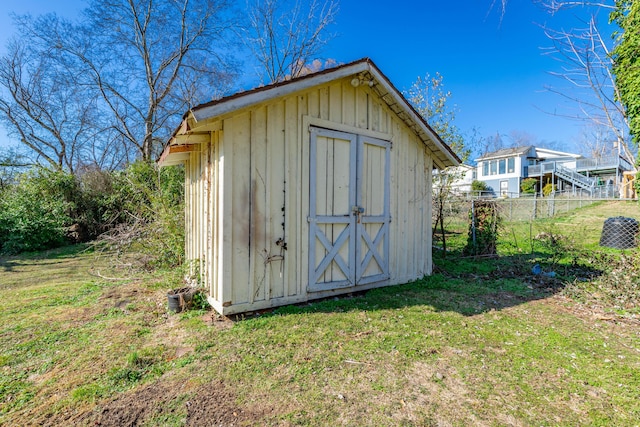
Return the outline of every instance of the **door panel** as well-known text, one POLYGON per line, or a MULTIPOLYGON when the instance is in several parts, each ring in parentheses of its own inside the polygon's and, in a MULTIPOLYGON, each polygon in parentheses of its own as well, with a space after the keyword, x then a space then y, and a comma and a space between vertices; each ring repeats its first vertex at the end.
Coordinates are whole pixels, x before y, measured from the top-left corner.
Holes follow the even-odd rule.
POLYGON ((311 128, 310 143, 310 192, 309 233, 309 292, 347 287, 388 279, 389 275, 388 253, 389 249, 389 142, 331 130, 311 128))
POLYGON ((389 279, 389 255, 390 191, 390 142, 359 135, 358 142, 357 205, 361 207, 361 212, 356 229, 357 240, 356 251, 356 284, 363 284, 389 279))
POLYGON ((310 142, 310 212, 309 216, 310 232, 310 244, 309 289, 313 291, 353 286, 355 282, 355 250, 354 246, 355 236, 355 221, 351 208, 355 203, 356 170, 354 166, 357 148, 355 135, 321 129, 312 128, 310 142))

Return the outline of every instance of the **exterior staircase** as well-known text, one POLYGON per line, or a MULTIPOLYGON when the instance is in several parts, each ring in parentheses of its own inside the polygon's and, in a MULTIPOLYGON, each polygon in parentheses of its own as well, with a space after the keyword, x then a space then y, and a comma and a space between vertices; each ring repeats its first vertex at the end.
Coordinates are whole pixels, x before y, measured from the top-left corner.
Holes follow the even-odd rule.
POLYGON ((584 189, 588 191, 593 192, 596 185, 596 179, 585 176, 571 169, 569 169, 555 162, 554 163, 555 175, 560 178, 568 182, 577 187, 584 189))

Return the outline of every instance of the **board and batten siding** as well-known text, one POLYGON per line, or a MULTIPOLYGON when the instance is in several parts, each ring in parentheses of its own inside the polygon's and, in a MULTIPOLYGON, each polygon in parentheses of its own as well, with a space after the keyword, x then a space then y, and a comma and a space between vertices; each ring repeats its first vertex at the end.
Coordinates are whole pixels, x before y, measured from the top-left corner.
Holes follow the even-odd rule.
POLYGON ((210 301, 216 310, 224 314, 232 314, 277 306, 382 285, 372 284, 334 291, 308 292, 309 264, 309 130, 311 126, 368 136, 391 142, 390 161, 390 231, 389 254, 390 278, 384 285, 405 283, 431 273, 431 180, 432 160, 424 143, 365 85, 354 88, 346 78, 194 124, 191 130, 198 133, 209 132, 211 141, 199 145, 185 164, 186 236, 186 256, 192 263, 192 272, 210 292, 210 301))

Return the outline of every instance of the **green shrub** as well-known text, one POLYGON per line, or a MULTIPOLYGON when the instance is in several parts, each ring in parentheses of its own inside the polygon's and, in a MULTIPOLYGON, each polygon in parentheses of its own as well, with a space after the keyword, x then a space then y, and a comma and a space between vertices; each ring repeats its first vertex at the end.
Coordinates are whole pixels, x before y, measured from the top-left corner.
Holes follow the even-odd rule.
POLYGON ((65 172, 36 168, 18 176, 13 183, 0 188, 0 252, 13 253, 42 250, 73 242, 88 241, 106 233, 118 240, 110 240, 109 249, 133 250, 140 253, 146 267, 179 265, 183 261, 184 249, 184 220, 183 205, 184 169, 179 167, 159 169, 154 164, 136 161, 123 170, 113 172, 92 168, 82 168, 75 176, 65 172))
POLYGON ((41 168, 37 168, 18 176, 15 184, 5 188, 0 199, 0 252, 13 254, 25 251, 35 251, 60 246, 66 243, 66 232, 72 221, 71 214, 75 207, 72 200, 77 187, 73 176, 64 172, 56 172, 41 168))
POLYGON ((492 190, 490 188, 485 182, 477 180, 474 180, 471 185, 471 189, 474 191, 488 191, 492 190))
POLYGON ((557 186, 556 185, 551 183, 548 183, 543 187, 542 192, 545 197, 548 196, 557 190, 557 186))
POLYGON ((520 186, 522 194, 535 194, 536 192, 537 183, 538 181, 534 178, 527 178, 523 180, 522 181, 520 186))
POLYGON ((131 164, 125 169, 113 174, 112 179, 113 191, 107 204, 109 208, 105 213, 108 223, 113 224, 98 245, 108 245, 110 249, 116 249, 120 252, 139 253, 140 267, 147 269, 159 267, 173 267, 181 264, 184 258, 184 168, 176 167, 158 169, 155 164, 140 161, 131 164))

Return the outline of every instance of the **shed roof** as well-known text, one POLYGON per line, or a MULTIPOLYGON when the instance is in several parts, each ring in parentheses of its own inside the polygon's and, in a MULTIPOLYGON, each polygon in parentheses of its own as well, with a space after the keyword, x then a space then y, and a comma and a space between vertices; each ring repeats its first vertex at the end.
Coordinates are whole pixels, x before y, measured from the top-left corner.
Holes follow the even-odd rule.
POLYGON ((184 115, 182 124, 176 129, 166 145, 163 153, 159 160, 161 164, 166 162, 171 155, 171 147, 180 143, 175 136, 189 133, 187 119, 191 118, 197 122, 221 116, 238 110, 256 105, 267 100, 285 96, 293 93, 353 75, 353 85, 367 84, 408 127, 412 129, 428 148, 432 154, 435 166, 442 169, 460 164, 460 159, 453 151, 429 125, 426 121, 411 105, 369 58, 364 58, 357 61, 327 69, 300 77, 241 92, 194 107, 184 115))

